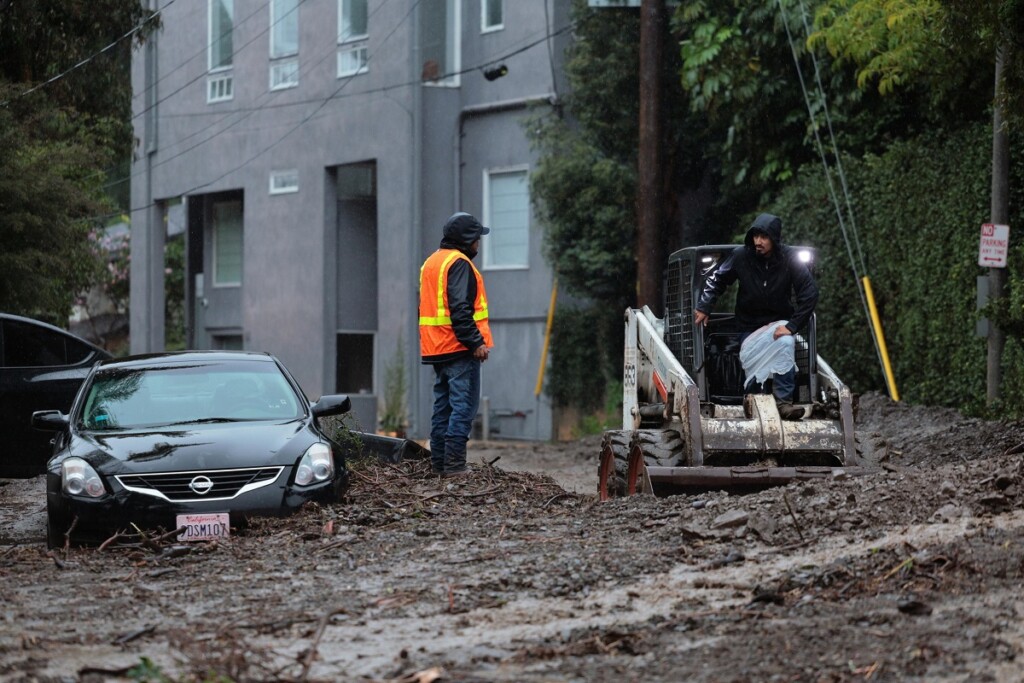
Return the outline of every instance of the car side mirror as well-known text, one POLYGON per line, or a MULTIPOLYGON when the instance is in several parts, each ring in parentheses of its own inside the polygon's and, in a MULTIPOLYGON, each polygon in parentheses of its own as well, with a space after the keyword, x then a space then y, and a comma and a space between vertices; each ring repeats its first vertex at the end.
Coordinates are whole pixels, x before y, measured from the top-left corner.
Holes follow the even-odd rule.
POLYGON ((62 431, 69 425, 69 416, 57 410, 34 411, 31 418, 31 424, 33 428, 42 431, 62 431))
POLYGON ((351 401, 348 395, 326 395, 321 397, 311 408, 312 412, 315 417, 323 417, 342 414, 350 411, 351 407, 351 401))

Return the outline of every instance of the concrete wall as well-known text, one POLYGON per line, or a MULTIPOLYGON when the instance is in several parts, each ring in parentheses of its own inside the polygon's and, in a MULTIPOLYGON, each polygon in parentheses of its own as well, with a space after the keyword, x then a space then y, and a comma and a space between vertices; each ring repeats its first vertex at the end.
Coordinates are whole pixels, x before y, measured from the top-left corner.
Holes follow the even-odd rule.
MULTIPOLYGON (((190 203, 207 203, 215 193, 230 192, 243 197, 243 286, 211 291, 209 231, 203 232, 206 306, 196 317, 196 345, 208 344, 213 329, 240 329, 247 349, 270 351, 281 358, 312 399, 335 390, 335 337, 339 330, 376 325, 375 398, 380 401, 384 369, 402 339, 410 384, 411 433, 422 438, 429 429, 431 371, 419 365, 416 318, 418 270, 423 259, 437 247, 443 222, 456 209, 483 215, 483 173, 488 168, 532 166, 533 157, 520 125, 528 103, 543 102, 555 92, 548 48, 544 43, 505 59, 509 75, 488 82, 476 68, 462 75, 458 87, 420 85, 415 16, 407 4, 370 0, 369 72, 349 79, 336 79, 337 2, 313 0, 300 5, 299 87, 268 91, 268 3, 235 2, 233 100, 207 104, 207 2, 192 0, 168 5, 148 64, 145 50, 138 51, 133 67, 136 135, 144 142, 133 170, 132 352, 160 351, 162 332, 162 220, 155 202, 184 195, 190 203), (339 262, 339 221, 336 168, 369 160, 377 168, 376 281, 360 288, 351 263, 339 262), (271 171, 298 169, 299 192, 274 196, 268 191, 271 171)), ((502 436, 547 439, 553 434, 547 398, 533 396, 553 276, 540 254, 542 238, 539 226, 531 224, 529 269, 485 272, 497 349, 484 370, 484 388, 502 436)), ((477 0, 462 0, 462 68, 483 65, 545 35, 544 5, 548 2, 552 28, 564 25, 568 0, 506 0, 504 30, 481 34, 477 0)), ((562 45, 553 48, 559 79, 562 45)), ((207 214, 192 208, 190 218, 207 214)))

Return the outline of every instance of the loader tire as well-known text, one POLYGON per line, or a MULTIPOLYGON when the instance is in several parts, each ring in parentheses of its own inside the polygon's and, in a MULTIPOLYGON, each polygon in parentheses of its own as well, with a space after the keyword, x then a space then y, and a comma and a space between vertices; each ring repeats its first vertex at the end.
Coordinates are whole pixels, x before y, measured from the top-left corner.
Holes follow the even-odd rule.
POLYGON ((613 498, 626 496, 626 481, 628 465, 629 450, 631 441, 631 432, 623 430, 606 431, 603 438, 600 457, 599 470, 598 492, 600 500, 605 501, 613 498))
POLYGON ((678 430, 667 429, 642 429, 633 433, 631 448, 639 448, 643 455, 644 463, 648 466, 662 466, 666 467, 685 466, 687 462, 685 451, 685 440, 678 430))

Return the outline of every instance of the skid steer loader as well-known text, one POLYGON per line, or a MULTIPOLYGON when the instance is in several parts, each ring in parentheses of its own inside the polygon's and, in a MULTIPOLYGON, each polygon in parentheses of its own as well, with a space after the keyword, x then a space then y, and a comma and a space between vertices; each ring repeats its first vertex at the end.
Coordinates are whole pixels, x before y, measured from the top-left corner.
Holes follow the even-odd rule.
MULTIPOLYGON (((744 394, 745 378, 739 359, 739 331, 730 312, 713 312, 706 326, 695 325, 693 311, 707 279, 734 249, 735 244, 683 248, 670 256, 666 277, 664 319, 656 317, 648 308, 625 310, 622 429, 604 432, 599 468, 599 498, 603 499, 649 491, 661 495, 713 489, 752 490, 803 479, 849 476, 865 473, 856 453, 852 394, 817 353, 815 317, 796 336, 797 390, 794 403, 804 411, 802 420, 782 420, 772 394, 744 394)), ((813 262, 813 249, 798 247, 802 256, 813 262)))

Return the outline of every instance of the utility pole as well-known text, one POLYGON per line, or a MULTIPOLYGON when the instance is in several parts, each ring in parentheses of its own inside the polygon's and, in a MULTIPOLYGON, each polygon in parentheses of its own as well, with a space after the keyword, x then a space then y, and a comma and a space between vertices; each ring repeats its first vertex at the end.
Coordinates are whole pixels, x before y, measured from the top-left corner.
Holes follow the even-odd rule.
POLYGON ((638 231, 636 248, 638 279, 638 306, 648 305, 657 315, 661 315, 661 284, 664 261, 662 232, 664 218, 662 128, 662 86, 661 79, 665 10, 664 0, 641 0, 640 15, 640 86, 637 213, 638 231))
MULTIPOLYGON (((1009 224, 1009 143, 1004 121, 1002 104, 1003 86, 1002 81, 1008 47, 1004 40, 998 49, 996 61, 993 118, 992 174, 991 199, 991 223, 996 224, 1009 224)), ((989 327, 987 346, 987 403, 991 405, 999 397, 1002 371, 1001 365, 1006 333, 994 321, 989 327)), ((994 303, 1005 296, 1006 282, 1006 273, 1005 268, 989 268, 989 302, 994 303)))

